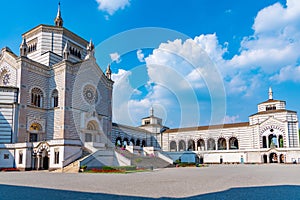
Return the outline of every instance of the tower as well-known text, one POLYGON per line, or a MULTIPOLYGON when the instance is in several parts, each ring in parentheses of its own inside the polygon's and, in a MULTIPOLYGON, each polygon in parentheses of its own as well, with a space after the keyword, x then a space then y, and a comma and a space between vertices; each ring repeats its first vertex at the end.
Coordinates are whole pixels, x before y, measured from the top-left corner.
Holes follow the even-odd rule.
POLYGON ((87 54, 85 58, 86 59, 88 59, 94 57, 94 45, 91 39, 89 43, 89 45, 88 43, 86 50, 87 48, 87 54))
POLYGON ((64 26, 63 25, 63 20, 61 16, 60 3, 60 1, 58 5, 58 10, 57 15, 54 21, 55 22, 55 26, 60 27, 64 26))
POLYGON ((70 55, 69 46, 68 41, 67 41, 64 48, 63 53, 63 58, 64 60, 68 60, 70 55))
POLYGON ((150 116, 154 116, 154 109, 151 105, 150 112, 150 116))
POLYGON ((273 94, 272 89, 273 88, 269 87, 269 100, 273 100, 273 94))
POLYGON ((108 65, 106 71, 106 77, 109 79, 111 79, 111 72, 110 65, 108 65))
POLYGON ((23 57, 21 56, 26 57, 27 57, 28 49, 28 48, 25 37, 24 36, 21 44, 20 47, 20 56, 23 57))

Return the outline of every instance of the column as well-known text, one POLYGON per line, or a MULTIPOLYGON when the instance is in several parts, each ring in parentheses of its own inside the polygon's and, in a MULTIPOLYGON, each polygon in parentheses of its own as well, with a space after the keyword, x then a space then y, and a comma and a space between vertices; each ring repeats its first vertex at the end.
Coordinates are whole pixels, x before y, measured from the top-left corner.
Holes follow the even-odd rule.
POLYGON ((37 170, 39 170, 40 169, 41 157, 40 155, 37 155, 37 170))

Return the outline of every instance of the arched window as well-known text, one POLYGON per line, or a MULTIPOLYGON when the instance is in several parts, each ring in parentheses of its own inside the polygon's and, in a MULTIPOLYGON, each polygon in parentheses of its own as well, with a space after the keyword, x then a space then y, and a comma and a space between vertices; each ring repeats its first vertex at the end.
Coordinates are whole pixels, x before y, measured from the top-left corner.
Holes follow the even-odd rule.
POLYGON ((38 123, 34 123, 30 126, 29 130, 32 131, 37 132, 42 130, 42 126, 38 123))
POLYGON ((262 138, 263 148, 267 148, 267 143, 266 136, 263 136, 262 138))
POLYGON ((130 140, 130 145, 135 146, 135 142, 133 138, 130 140))
POLYGON ((181 140, 179 142, 179 151, 185 151, 186 150, 186 146, 185 141, 181 140))
POLYGON ((0 75, 0 85, 6 86, 7 85, 10 83, 10 73, 5 69, 3 70, 2 71, 0 75))
POLYGON ((121 145, 122 147, 122 138, 121 137, 117 137, 115 143, 115 145, 120 147, 121 145))
POLYGON ((200 151, 204 151, 205 149, 205 143, 203 139, 199 139, 197 142, 197 147, 198 149, 196 150, 200 151))
POLYGON ((191 151, 195 151, 195 142, 193 140, 189 140, 188 143, 188 149, 186 150, 191 151))
POLYGON ((137 139, 136 142, 136 146, 140 146, 140 139, 137 139))
POLYGON ((146 147, 146 145, 147 145, 145 140, 142 140, 142 147, 146 147))
POLYGON ((123 145, 125 148, 128 144, 129 146, 129 139, 128 138, 124 138, 123 143, 123 145))
POLYGON ((279 146, 280 148, 284 147, 284 142, 282 134, 281 136, 280 134, 278 138, 279 146))
POLYGON ((31 91, 31 105, 39 107, 42 107, 43 103, 43 92, 38 88, 33 88, 31 91))
POLYGON ((212 138, 211 138, 207 140, 207 149, 210 150, 216 150, 215 140, 212 138))
POLYGON ((234 150, 235 149, 239 149, 238 142, 237 138, 233 137, 232 136, 229 140, 229 149, 233 149, 234 150))
MULTIPOLYGON (((277 136, 273 134, 271 134, 268 136, 269 144, 269 148, 277 148, 278 146, 277 136)), ((272 130, 274 129, 271 129, 271 132, 274 132, 272 130)))
POLYGON ((29 141, 32 142, 37 142, 39 140, 38 136, 38 132, 39 134, 42 130, 42 126, 38 123, 33 123, 29 128, 29 141))
POLYGON ((87 130, 92 130, 93 131, 97 130, 97 124, 96 126, 95 122, 91 121, 89 122, 88 122, 87 126, 87 130))
POLYGON ((226 144, 226 140, 223 138, 219 138, 218 141, 218 150, 226 150, 227 149, 226 144))
POLYGON ((170 144, 170 151, 177 151, 177 145, 175 141, 171 141, 170 144))
POLYGON ((58 93, 57 89, 54 89, 51 96, 51 101, 52 107, 58 107, 58 101, 59 97, 58 99, 58 93))

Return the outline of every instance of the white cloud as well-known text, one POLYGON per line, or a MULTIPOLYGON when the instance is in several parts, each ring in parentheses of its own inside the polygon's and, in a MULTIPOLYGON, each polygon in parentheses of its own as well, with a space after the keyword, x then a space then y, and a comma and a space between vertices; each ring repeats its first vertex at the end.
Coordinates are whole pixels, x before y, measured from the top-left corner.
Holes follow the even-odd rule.
POLYGON ((282 68, 279 73, 271 77, 270 80, 273 81, 273 80, 277 82, 290 81, 288 80, 299 83, 300 81, 300 66, 295 67, 289 66, 285 66, 287 67, 282 68))
POLYGON ((225 124, 228 123, 235 123, 240 121, 239 118, 240 118, 239 115, 231 116, 226 115, 224 118, 224 122, 225 124))
POLYGON ((145 55, 143 54, 141 49, 137 50, 137 57, 140 62, 144 62, 145 60, 144 59, 145 55))
POLYGON ((112 80, 116 83, 114 84, 119 84, 119 83, 123 78, 127 78, 131 73, 130 72, 123 69, 119 69, 118 72, 119 73, 113 73, 112 76, 112 80))
POLYGON ((265 8, 258 12, 253 25, 254 34, 244 38, 241 44, 241 51, 239 55, 235 55, 232 60, 229 61, 228 65, 237 68, 261 68, 265 73, 270 74, 274 73, 281 69, 284 66, 291 65, 295 65, 298 61, 300 57, 300 1, 296 0, 287 0, 286 7, 278 3, 265 8))
POLYGON ((116 51, 115 53, 111 53, 110 56, 111 60, 117 62, 115 63, 119 63, 121 61, 120 56, 116 51))
POLYGON ((130 5, 130 0, 97 0, 95 1, 99 4, 98 9, 106 12, 110 15, 113 15, 116 11, 120 9, 123 10, 125 7, 130 5))

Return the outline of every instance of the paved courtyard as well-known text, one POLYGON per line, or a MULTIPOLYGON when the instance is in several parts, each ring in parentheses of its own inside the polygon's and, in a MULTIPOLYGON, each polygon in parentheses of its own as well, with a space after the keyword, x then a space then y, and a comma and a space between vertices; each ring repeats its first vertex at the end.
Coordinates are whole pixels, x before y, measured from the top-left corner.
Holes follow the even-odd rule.
POLYGON ((74 174, 60 173, 38 172, 6 172, 0 173, 0 200, 23 199, 81 199, 140 199, 241 199, 300 199, 300 165, 287 165, 272 164, 268 165, 229 165, 211 166, 203 168, 173 168, 156 170, 152 172, 148 172, 125 174, 74 174))

